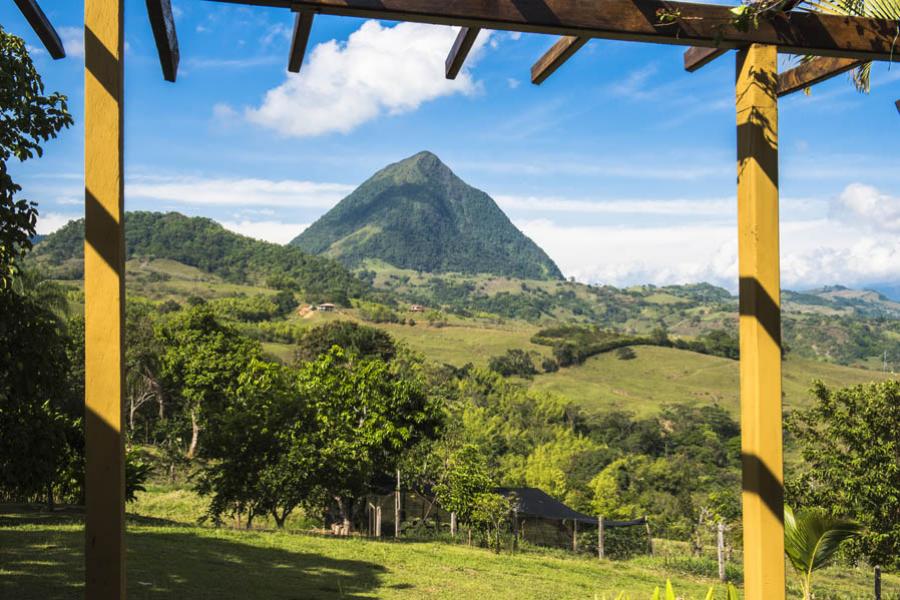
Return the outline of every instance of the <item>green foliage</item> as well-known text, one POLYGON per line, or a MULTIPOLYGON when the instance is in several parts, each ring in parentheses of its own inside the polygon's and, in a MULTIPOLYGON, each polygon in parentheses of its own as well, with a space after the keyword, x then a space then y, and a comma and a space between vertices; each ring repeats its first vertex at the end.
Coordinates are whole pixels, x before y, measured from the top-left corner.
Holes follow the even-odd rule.
POLYGON ((738 360, 739 356, 739 341, 737 335, 733 335, 724 330, 712 330, 704 333, 693 340, 687 340, 679 339, 674 341, 674 347, 734 360, 738 360))
MULTIPOLYGON (((171 259, 219 276, 231 282, 244 283, 278 282, 280 290, 296 292, 307 302, 331 302, 348 306, 351 298, 364 296, 371 290, 336 261, 307 254, 296 248, 259 241, 230 232, 209 218, 187 217, 178 213, 128 212, 126 216, 126 258, 146 257, 171 259)), ((36 248, 35 257, 58 266, 71 258, 83 258, 84 220, 73 221, 49 236, 36 248)), ((79 271, 68 275, 80 277, 79 271)))
POLYGON ((808 409, 794 413, 788 423, 788 428, 799 446, 805 465, 790 479, 788 489, 793 501, 804 505, 826 507, 829 516, 836 518, 850 517, 865 527, 861 534, 846 544, 850 557, 864 557, 873 564, 900 566, 900 498, 897 493, 900 486, 900 444, 896 433, 900 430, 900 381, 890 380, 884 382, 832 390, 817 382, 812 391, 816 403, 808 409))
POLYGON ((616 350, 616 357, 621 360, 631 360, 636 358, 636 353, 632 348, 628 347, 621 347, 616 350))
POLYGON ((378 172, 293 240, 291 244, 312 253, 333 256, 347 265, 357 266, 366 260, 378 259, 398 267, 429 272, 491 273, 501 275, 542 279, 561 279, 562 275, 556 265, 535 243, 520 232, 487 194, 465 184, 431 153, 422 152, 378 172))
POLYGON ((385 305, 377 303, 367 302, 357 302, 359 310, 360 317, 367 321, 374 323, 397 323, 402 321, 397 312, 385 305))
POLYGON ((471 522, 474 529, 479 532, 486 546, 499 553, 502 546, 503 537, 513 505, 514 501, 501 494, 487 492, 477 494, 474 498, 471 516, 471 522))
POLYGON ((560 366, 563 367, 581 364, 591 356, 628 346, 644 344, 662 345, 669 346, 668 338, 628 336, 609 330, 604 330, 594 326, 566 325, 541 329, 531 339, 532 343, 552 346, 554 356, 560 366))
POLYGON ((300 362, 311 361, 329 352, 334 346, 338 346, 352 356, 367 358, 376 357, 388 362, 396 356, 397 349, 392 338, 382 330, 348 321, 333 321, 322 325, 306 330, 297 341, 296 360, 300 362))
POLYGON ((526 351, 519 349, 509 349, 504 355, 491 357, 489 361, 489 369, 505 377, 514 376, 518 376, 530 378, 538 373, 531 356, 526 351))
POLYGON ((447 511, 456 512, 458 518, 464 523, 472 523, 478 506, 478 499, 489 492, 493 484, 485 458, 479 448, 471 443, 447 454, 441 466, 439 478, 434 487, 434 493, 440 505, 447 511))
POLYGON ((6 32, 0 25, 0 128, 0 289, 6 288, 16 271, 15 263, 31 249, 37 217, 37 205, 27 200, 14 198, 21 188, 8 173, 8 161, 14 157, 21 162, 43 154, 41 143, 56 137, 59 132, 73 123, 72 117, 67 111, 67 97, 56 92, 46 97, 42 80, 34 65, 22 39, 6 32))
POLYGON ((830 517, 822 511, 808 510, 795 515, 791 507, 785 504, 784 513, 785 543, 785 552, 796 573, 801 580, 801 587, 805 600, 812 600, 812 576, 814 572, 828 565, 834 558, 842 543, 858 535, 861 526, 851 521, 830 517))
POLYGON ((125 456, 125 498, 126 502, 134 502, 137 498, 136 493, 146 491, 145 483, 148 481, 153 470, 152 464, 144 461, 140 454, 132 449, 127 449, 125 456))

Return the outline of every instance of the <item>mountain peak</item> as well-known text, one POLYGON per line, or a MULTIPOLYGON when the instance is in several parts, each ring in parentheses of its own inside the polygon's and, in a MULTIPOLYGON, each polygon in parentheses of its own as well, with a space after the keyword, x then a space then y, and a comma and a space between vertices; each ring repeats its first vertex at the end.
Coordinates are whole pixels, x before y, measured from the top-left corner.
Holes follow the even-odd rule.
POLYGON ((479 273, 533 279, 561 279, 562 275, 551 259, 530 239, 518 230, 489 196, 465 183, 433 153, 424 151, 383 168, 365 182, 291 242, 308 252, 328 255, 352 267, 364 265, 366 260, 379 260, 397 267, 433 272, 479 273))

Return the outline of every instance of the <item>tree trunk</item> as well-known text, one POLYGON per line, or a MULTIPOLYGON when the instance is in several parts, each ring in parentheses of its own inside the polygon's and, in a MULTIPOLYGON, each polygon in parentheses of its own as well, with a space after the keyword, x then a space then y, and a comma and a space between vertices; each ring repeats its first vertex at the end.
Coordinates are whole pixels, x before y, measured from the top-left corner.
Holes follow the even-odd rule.
POLYGON ((346 499, 336 496, 335 499, 337 502, 342 524, 341 535, 349 535, 351 531, 352 525, 346 499))
POLYGON ((46 486, 47 498, 47 508, 50 512, 54 510, 54 500, 52 482, 48 482, 46 486))
POLYGON ((197 420, 196 409, 192 409, 190 413, 191 417, 192 435, 190 444, 186 456, 189 459, 193 459, 195 455, 198 444, 198 440, 200 428, 197 420))

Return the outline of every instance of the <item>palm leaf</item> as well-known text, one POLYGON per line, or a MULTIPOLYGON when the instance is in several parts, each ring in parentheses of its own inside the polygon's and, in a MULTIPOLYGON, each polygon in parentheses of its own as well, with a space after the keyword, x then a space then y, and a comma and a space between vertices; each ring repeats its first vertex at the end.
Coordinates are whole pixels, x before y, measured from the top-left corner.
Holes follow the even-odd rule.
POLYGON ((834 518, 818 512, 807 512, 796 515, 789 506, 785 506, 785 550, 794 569, 803 577, 807 577, 814 571, 826 566, 834 557, 841 544, 846 540, 857 535, 861 528, 856 522, 834 518))

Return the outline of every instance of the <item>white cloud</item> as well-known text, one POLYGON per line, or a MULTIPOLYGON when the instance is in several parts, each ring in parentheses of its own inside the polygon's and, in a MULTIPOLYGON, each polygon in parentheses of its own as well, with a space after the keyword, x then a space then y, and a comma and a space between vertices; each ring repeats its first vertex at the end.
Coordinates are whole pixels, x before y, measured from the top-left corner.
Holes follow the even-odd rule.
POLYGON ((36 225, 36 231, 38 234, 45 235, 52 233, 59 229, 69 222, 82 217, 84 215, 71 215, 50 212, 46 213, 40 213, 36 225))
POLYGON ((508 211, 557 212, 592 214, 648 214, 678 216, 733 216, 736 211, 735 199, 683 200, 678 199, 670 200, 576 200, 559 197, 517 196, 499 195, 494 197, 499 206, 508 211))
POLYGON ((896 232, 900 233, 900 197, 895 197, 882 193, 874 187, 858 183, 854 183, 847 186, 835 200, 833 204, 833 209, 838 218, 848 219, 869 227, 877 231, 896 232))
POLYGON ((216 103, 213 107, 212 112, 215 119, 226 122, 230 122, 237 118, 238 114, 236 110, 233 107, 226 103, 216 103))
POLYGON ((355 188, 351 185, 293 180, 275 180, 245 178, 241 179, 168 176, 130 176, 126 182, 126 199, 151 199, 191 205, 226 206, 257 206, 303 208, 330 208, 355 188))
POLYGON ((520 86, 521 82, 521 81, 515 78, 507 78, 507 84, 510 89, 516 89, 520 86))
MULTIPOLYGON (((667 284, 708 281, 735 291, 737 280, 737 255, 735 214, 726 218, 707 219, 685 224, 671 223, 663 227, 645 227, 639 223, 617 226, 564 226, 546 219, 521 221, 516 224, 552 256, 565 274, 586 282, 628 285, 639 283, 667 284)), ((788 289, 806 289, 835 283, 859 287, 878 282, 900 281, 900 242, 897 216, 900 212, 897 199, 868 186, 853 184, 842 191, 833 202, 840 210, 833 210, 830 216, 792 220, 782 219, 781 229, 782 285, 788 289)), ((557 210, 591 211, 590 203, 573 202, 557 210)), ((648 204, 647 210, 668 210, 666 201, 648 204)), ((628 202, 610 204, 617 209, 630 210, 628 202)))
POLYGON ((57 30, 67 55, 66 56, 84 58, 84 29, 81 27, 61 27, 57 30))
MULTIPOLYGON (((423 102, 458 93, 473 95, 479 88, 465 67, 455 81, 444 78, 444 63, 446 55, 456 36, 456 28, 404 22, 389 28, 371 20, 366 22, 344 42, 333 40, 316 45, 299 75, 289 75, 285 83, 268 91, 260 107, 247 109, 246 116, 251 122, 274 130, 286 136, 301 137, 314 136, 332 132, 347 133, 362 124, 384 114, 396 115, 417 109, 423 102)), ((473 63, 489 36, 483 33, 476 43, 469 64, 473 63)))
POLYGON ((239 222, 231 221, 221 221, 222 226, 231 231, 253 238, 280 244, 286 244, 292 240, 309 226, 309 224, 290 223, 286 223, 278 221, 254 221, 244 220, 239 222))

